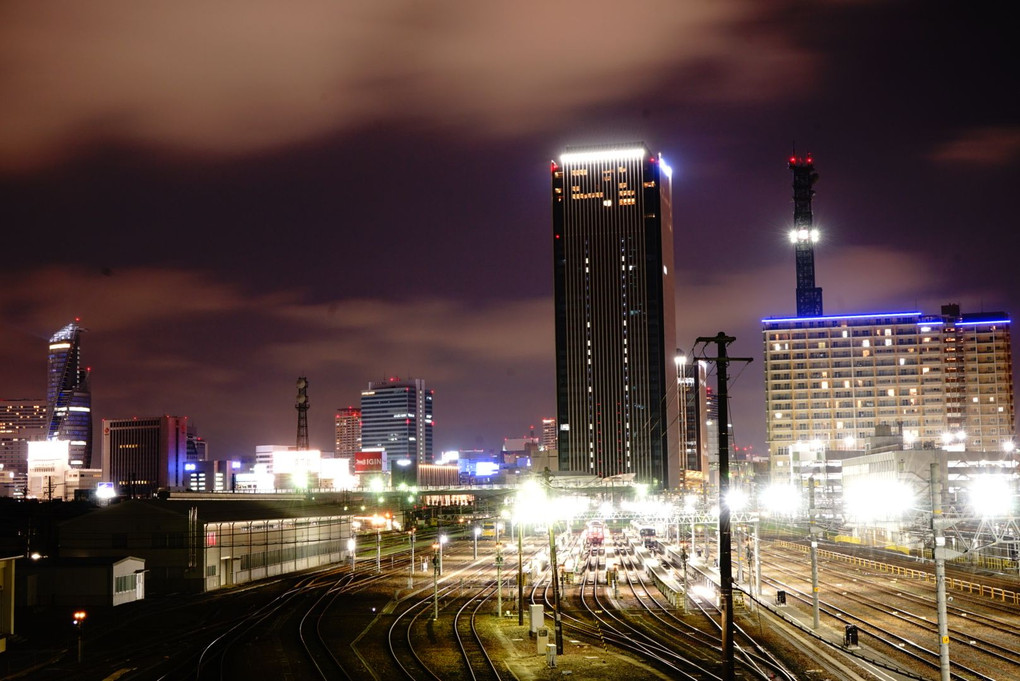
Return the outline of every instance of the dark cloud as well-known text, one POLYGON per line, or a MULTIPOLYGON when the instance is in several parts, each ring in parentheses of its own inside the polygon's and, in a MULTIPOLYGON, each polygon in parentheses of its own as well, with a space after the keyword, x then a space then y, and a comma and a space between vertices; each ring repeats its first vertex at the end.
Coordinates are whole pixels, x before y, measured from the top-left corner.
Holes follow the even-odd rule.
POLYGON ((774 98, 803 83, 810 68, 795 45, 776 32, 760 32, 744 51, 731 50, 731 29, 760 13, 753 2, 733 1, 678 5, 670 0, 624 5, 606 0, 585 3, 583 10, 564 4, 533 1, 514 3, 419 3, 411 1, 337 3, 324 0, 285 4, 261 1, 206 4, 192 0, 141 5, 126 0, 84 6, 77 3, 6 3, 0 19, 0 93, 6 104, 0 112, 0 162, 9 169, 44 164, 106 141, 134 141, 170 152, 212 155, 246 154, 384 122, 417 122, 428 128, 514 136, 550 126, 552 118, 638 95, 677 69, 711 75, 697 87, 688 87, 685 96, 719 101, 774 98))
POLYGON ((1015 163, 1020 157, 1020 127, 992 127, 964 131, 960 136, 945 143, 931 153, 929 157, 940 163, 960 163, 979 166, 1000 167, 1015 163))

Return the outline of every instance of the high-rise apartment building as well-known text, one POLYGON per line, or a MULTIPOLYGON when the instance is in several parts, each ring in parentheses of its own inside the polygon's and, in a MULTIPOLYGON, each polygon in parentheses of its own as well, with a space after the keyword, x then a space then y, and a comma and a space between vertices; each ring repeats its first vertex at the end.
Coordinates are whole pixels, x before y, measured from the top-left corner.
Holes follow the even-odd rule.
POLYGON ((361 445, 363 450, 385 450, 389 461, 409 460, 421 464, 433 463, 433 390, 426 389, 424 379, 401 380, 397 378, 391 378, 385 381, 369 383, 368 389, 361 392, 361 445))
POLYGON ((540 443, 540 450, 545 451, 556 450, 558 443, 558 433, 555 418, 543 418, 540 443))
POLYGON ((551 164, 553 228, 558 444, 559 468, 603 477, 627 473, 659 487, 678 485, 680 460, 676 434, 677 402, 672 371, 675 336, 671 170, 664 160, 639 144, 570 148, 551 164))
POLYGON ((78 468, 91 466, 92 430, 91 397, 89 386, 89 368, 82 366, 80 354, 80 336, 83 330, 75 320, 56 332, 49 340, 47 396, 47 439, 69 441, 70 466, 78 468))
POLYGON ((361 450, 361 408, 349 406, 337 410, 335 418, 335 457, 353 459, 355 453, 361 450))
POLYGON ((183 489, 188 485, 187 458, 187 418, 165 415, 151 418, 102 419, 102 467, 104 480, 112 483, 119 494, 131 497, 150 497, 162 489, 183 489))
MULTIPOLYGON (((813 288, 813 254, 804 245, 817 243, 818 235, 809 222, 790 233, 797 250, 798 316, 762 319, 766 399, 766 420, 771 470, 774 478, 793 477, 802 460, 820 461, 861 450, 864 442, 876 435, 876 429, 900 432, 907 446, 941 447, 948 437, 974 451, 999 451, 1015 437, 1015 412, 1009 315, 1002 312, 965 314, 958 305, 945 305, 937 316, 916 311, 841 315, 807 314, 803 311, 821 310, 821 288, 813 288), (801 276, 809 259, 811 277, 801 276)), ((794 158, 789 164, 794 173, 795 215, 810 214, 810 186, 816 178, 811 161, 794 158)))
POLYGON ((768 439, 774 469, 784 467, 794 445, 831 450, 857 450, 879 425, 897 426, 907 443, 918 442, 923 446, 940 446, 946 433, 966 439, 967 450, 998 451, 1015 436, 1010 321, 1005 313, 960 314, 958 305, 947 305, 939 316, 912 312, 763 319, 768 439))

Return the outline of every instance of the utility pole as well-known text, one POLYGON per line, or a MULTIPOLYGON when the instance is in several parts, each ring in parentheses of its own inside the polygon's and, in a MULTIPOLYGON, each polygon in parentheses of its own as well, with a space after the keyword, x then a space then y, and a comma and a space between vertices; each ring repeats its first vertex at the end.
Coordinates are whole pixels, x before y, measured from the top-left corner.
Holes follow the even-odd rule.
POLYGON ((812 475, 808 478, 809 484, 809 530, 812 583, 813 628, 818 630, 819 624, 819 594, 818 577, 817 554, 817 541, 815 513, 815 493, 814 476, 812 475))
POLYGON ((550 551, 550 565, 553 588, 554 630, 555 642, 558 656, 563 654, 563 642, 562 623, 559 604, 559 569, 557 559, 555 533, 551 523, 549 529, 550 551))
POLYGON ((940 675, 941 681, 950 681, 949 637, 947 615, 947 600, 945 586, 945 557, 946 551, 941 502, 941 479, 939 463, 931 463, 930 468, 930 473, 932 504, 932 526, 935 541, 934 554, 936 585, 936 597, 939 641, 940 675))
POLYGON ((381 528, 377 528, 377 573, 381 573, 381 528))
POLYGON ((719 556, 720 596, 722 616, 722 681, 734 681, 733 603, 732 584, 730 511, 726 498, 729 491, 729 465, 728 368, 730 362, 751 363, 752 358, 729 358, 726 347, 736 339, 720 331, 715 337, 699 337, 696 342, 716 345, 717 357, 704 359, 717 365, 717 376, 719 451, 719 556))

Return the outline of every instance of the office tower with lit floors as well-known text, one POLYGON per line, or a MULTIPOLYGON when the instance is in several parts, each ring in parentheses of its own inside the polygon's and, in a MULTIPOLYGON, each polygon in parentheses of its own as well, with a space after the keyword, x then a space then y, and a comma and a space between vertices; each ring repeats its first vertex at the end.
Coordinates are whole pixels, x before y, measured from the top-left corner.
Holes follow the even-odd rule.
POLYGON ((361 391, 361 448, 366 451, 385 450, 389 461, 408 460, 417 464, 433 464, 433 403, 434 391, 425 387, 425 381, 421 379, 402 380, 394 377, 385 381, 370 382, 367 390, 361 391))
POLYGON ((134 498, 148 498, 163 490, 184 489, 189 483, 187 444, 187 417, 164 415, 150 418, 112 419, 102 419, 102 468, 104 480, 113 483, 117 494, 134 498))
POLYGON ((91 466, 92 437, 91 395, 89 385, 89 369, 81 365, 80 346, 80 337, 83 330, 75 320, 56 332, 49 340, 47 395, 47 440, 65 440, 69 442, 69 464, 76 469, 91 466))
POLYGON ((789 164, 794 173, 795 224, 790 236, 797 253, 797 316, 762 319, 767 435, 772 479, 792 478, 803 461, 841 458, 863 449, 878 427, 898 433, 907 447, 939 448, 950 438, 958 439, 970 451, 1001 452, 1015 437, 1015 415, 1009 314, 1002 312, 962 313, 958 304, 943 305, 939 314, 905 311, 834 315, 822 315, 821 289, 814 287, 813 247, 820 235, 804 214, 810 215, 810 186, 816 178, 811 161, 794 158, 789 164), (805 169, 810 166, 810 184, 804 181, 805 169))
POLYGON ((675 336, 671 170, 664 160, 639 144, 569 148, 551 165, 553 230, 558 452, 560 470, 586 473, 602 477, 632 474, 635 479, 659 487, 675 487, 679 483, 680 453, 678 446, 676 381, 673 375, 675 336))
POLYGON ((335 457, 353 459, 355 453, 361 450, 361 408, 349 406, 337 410, 335 417, 335 457))

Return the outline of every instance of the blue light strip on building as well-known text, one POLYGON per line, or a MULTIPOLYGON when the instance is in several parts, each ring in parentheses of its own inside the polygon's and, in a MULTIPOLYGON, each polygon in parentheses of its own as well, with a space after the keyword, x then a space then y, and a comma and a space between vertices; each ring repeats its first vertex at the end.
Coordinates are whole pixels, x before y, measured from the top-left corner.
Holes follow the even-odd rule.
POLYGON ((812 317, 770 318, 765 318, 760 321, 763 323, 782 323, 804 321, 820 321, 846 319, 861 319, 887 317, 898 317, 921 316, 922 312, 898 312, 848 315, 836 315, 812 317))

